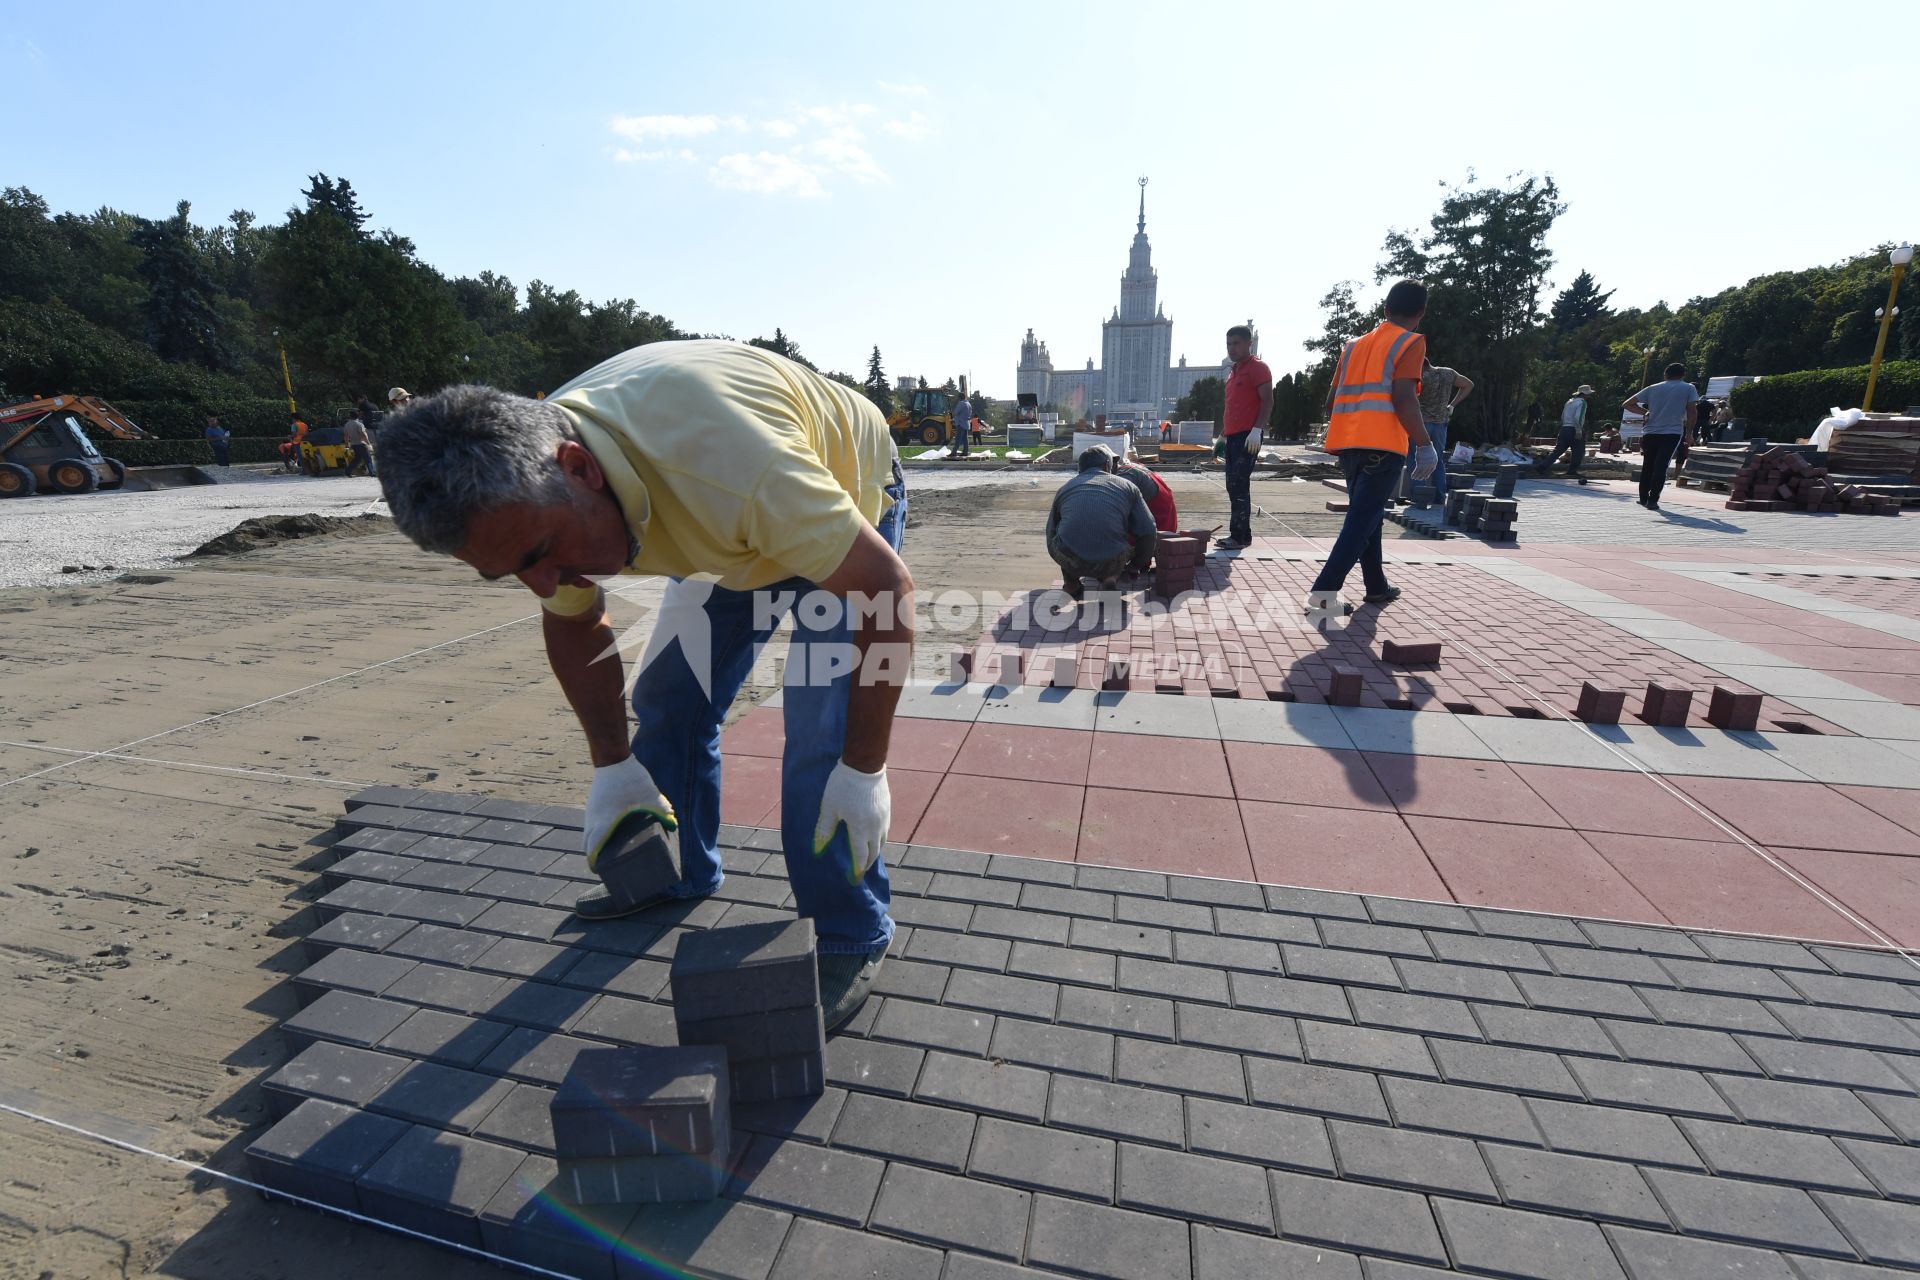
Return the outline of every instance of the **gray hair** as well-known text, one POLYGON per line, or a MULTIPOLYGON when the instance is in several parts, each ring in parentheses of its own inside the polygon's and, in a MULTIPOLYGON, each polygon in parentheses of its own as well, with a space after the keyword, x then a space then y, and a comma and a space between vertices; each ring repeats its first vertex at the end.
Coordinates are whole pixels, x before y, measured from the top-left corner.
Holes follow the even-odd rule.
POLYGON ((380 428, 378 462, 381 487, 399 530, 426 551, 456 554, 468 541, 469 522, 476 516, 510 504, 557 505, 568 502, 569 492, 556 456, 561 443, 578 438, 563 411, 548 402, 512 395, 485 385, 455 385, 426 398, 415 398, 407 408, 389 416, 380 428))
POLYGON ((1092 445, 1078 456, 1078 469, 1083 472, 1092 469, 1112 471, 1115 456, 1105 445, 1092 445))

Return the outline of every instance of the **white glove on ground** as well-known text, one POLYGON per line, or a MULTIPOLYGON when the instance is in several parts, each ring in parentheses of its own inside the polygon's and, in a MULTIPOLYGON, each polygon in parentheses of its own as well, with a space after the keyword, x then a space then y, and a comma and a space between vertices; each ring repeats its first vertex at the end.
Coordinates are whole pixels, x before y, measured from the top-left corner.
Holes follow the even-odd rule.
POLYGON ((1412 478, 1417 481, 1425 480, 1434 473, 1438 463, 1438 453, 1432 443, 1417 446, 1412 478))
POLYGON ((586 808, 584 848, 591 870, 603 847, 621 821, 634 812, 652 813, 669 830, 677 828, 677 820, 671 805, 657 787, 649 772, 636 758, 630 756, 616 764, 595 768, 586 808))
POLYGON ((884 768, 871 774, 854 769, 843 760, 836 764, 824 789, 814 840, 814 855, 822 855, 840 825, 844 824, 847 830, 852 861, 850 882, 857 884, 878 858, 889 831, 891 812, 890 790, 884 768))

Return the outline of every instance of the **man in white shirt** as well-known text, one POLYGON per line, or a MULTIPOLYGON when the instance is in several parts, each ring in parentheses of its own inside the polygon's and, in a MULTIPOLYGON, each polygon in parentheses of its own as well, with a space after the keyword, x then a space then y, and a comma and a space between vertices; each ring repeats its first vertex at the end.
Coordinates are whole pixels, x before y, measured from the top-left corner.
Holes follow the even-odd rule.
POLYGON ((1567 475, 1583 485, 1588 482, 1580 472, 1585 453, 1585 431, 1590 400, 1597 393, 1592 386, 1583 383, 1563 407, 1558 438, 1553 451, 1544 459, 1536 463, 1538 474, 1547 474, 1564 451, 1571 453, 1567 475))

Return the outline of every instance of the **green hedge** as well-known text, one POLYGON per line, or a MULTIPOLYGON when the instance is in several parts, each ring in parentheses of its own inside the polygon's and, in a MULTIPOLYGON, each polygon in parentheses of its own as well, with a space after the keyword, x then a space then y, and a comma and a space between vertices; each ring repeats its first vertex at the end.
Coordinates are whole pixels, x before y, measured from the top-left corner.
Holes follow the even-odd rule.
MULTIPOLYGON (((105 440, 97 442, 103 453, 131 466, 184 465, 213 466, 214 462, 211 446, 206 440, 157 439, 142 441, 105 440)), ((279 460, 278 446, 283 437, 233 437, 229 443, 229 458, 232 463, 274 462, 279 460)))
MULTIPOLYGON (((169 439, 186 440, 202 437, 208 413, 216 414, 230 432, 254 435, 285 435, 289 416, 285 399, 214 395, 196 399, 112 399, 111 403, 141 427, 154 435, 169 439)), ((302 415, 311 425, 318 421, 307 409, 302 415)))
MULTIPOLYGON (((1795 437, 1810 435, 1833 407, 1858 408, 1864 398, 1869 366, 1863 365, 1846 368, 1811 370, 1767 377, 1735 388, 1730 396, 1734 415, 1748 419, 1749 436, 1762 435, 1769 431, 1791 432, 1795 437)), ((1909 405, 1920 404, 1920 361, 1883 361, 1875 390, 1875 410, 1899 412, 1909 405)))

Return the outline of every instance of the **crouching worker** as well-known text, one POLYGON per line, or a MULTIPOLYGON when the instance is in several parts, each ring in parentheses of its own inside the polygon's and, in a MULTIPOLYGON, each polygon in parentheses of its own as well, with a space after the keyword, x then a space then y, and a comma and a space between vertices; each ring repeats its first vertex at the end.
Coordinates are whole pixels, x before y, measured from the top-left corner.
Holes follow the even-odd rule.
POLYGON ((1065 590, 1076 601, 1083 597, 1082 578, 1093 578, 1104 591, 1116 590, 1121 573, 1143 571, 1151 560, 1156 544, 1155 522, 1139 489, 1112 472, 1115 456, 1104 446, 1094 445, 1079 455, 1079 473, 1060 488, 1053 502, 1045 530, 1047 552, 1061 568, 1065 590))
POLYGON ((1114 465, 1114 473, 1133 484, 1141 493, 1148 506, 1158 534, 1178 533, 1177 506, 1173 492, 1163 479, 1140 463, 1125 459, 1117 459, 1114 465))
MULTIPOLYGON (((625 818, 646 813, 678 831, 681 877, 665 896, 684 900, 714 893, 724 878, 716 850, 721 794, 720 724, 760 650, 788 611, 795 615, 784 700, 786 736, 781 785, 782 844, 797 912, 815 923, 827 1026, 844 1024, 867 998, 893 932, 887 869, 879 856, 891 821, 886 765, 893 714, 912 662, 912 581, 898 553, 906 512, 904 481, 884 419, 865 397, 772 353, 730 341, 655 342, 604 361, 540 402, 481 386, 457 386, 415 402, 382 425, 380 480, 398 527, 425 550, 457 556, 489 580, 513 575, 542 599, 544 643, 557 680, 582 724, 595 774, 587 797, 585 847, 592 861, 625 818), (623 572, 671 578, 633 689, 631 735, 622 696, 624 672, 599 581, 623 572)), ((580 897, 575 912, 592 920, 644 908, 596 888, 580 897)))

